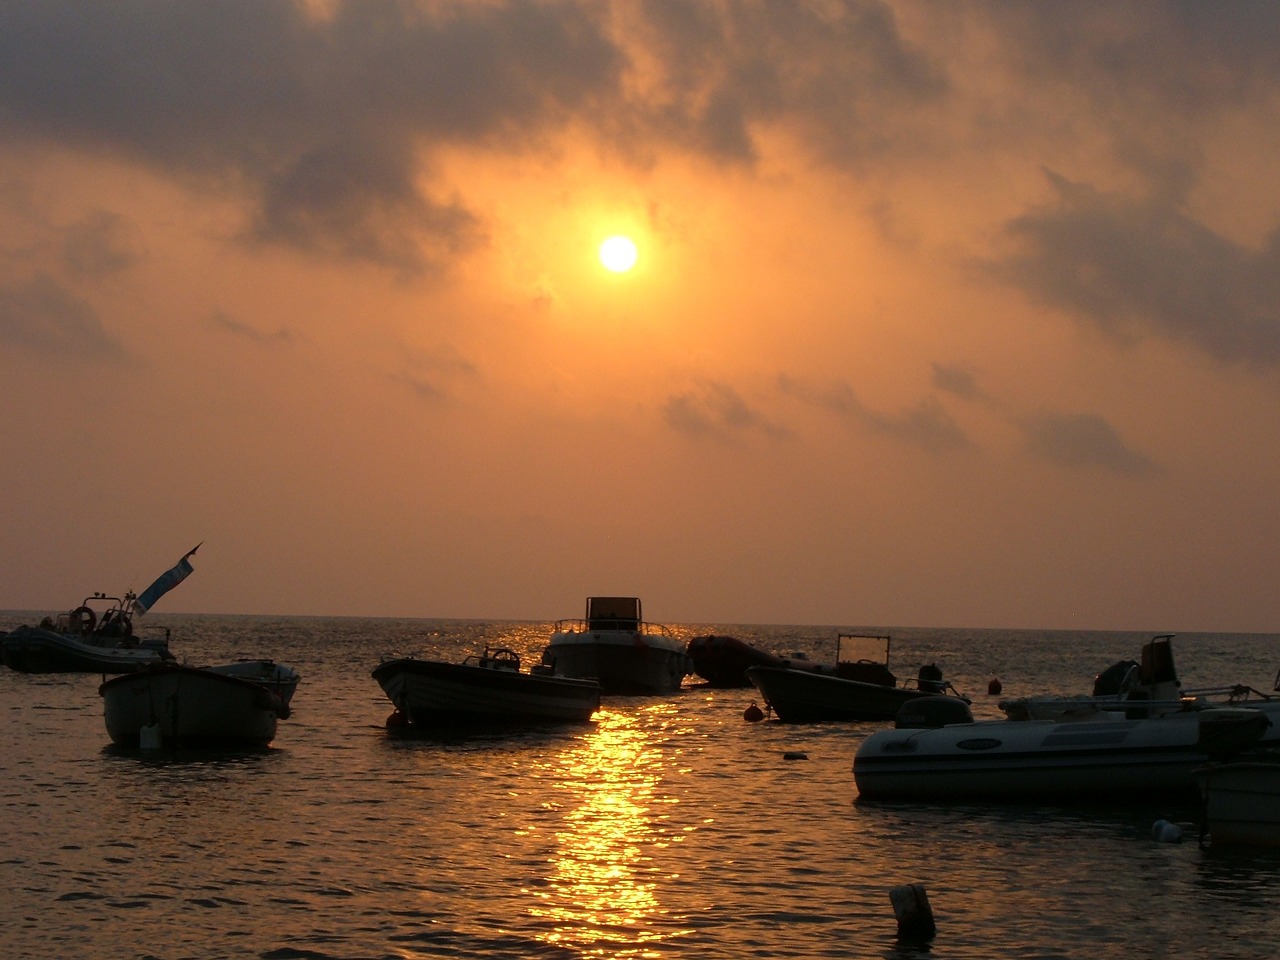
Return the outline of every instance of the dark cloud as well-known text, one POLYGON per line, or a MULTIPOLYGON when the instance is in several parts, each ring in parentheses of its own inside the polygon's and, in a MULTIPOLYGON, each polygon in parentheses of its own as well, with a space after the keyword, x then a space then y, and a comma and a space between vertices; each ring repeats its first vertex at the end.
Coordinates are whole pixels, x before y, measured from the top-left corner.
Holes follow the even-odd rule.
POLYGON ((211 320, 214 325, 235 335, 259 344, 271 346, 291 345, 297 341, 297 336, 286 328, 280 328, 273 331, 264 331, 219 310, 212 315, 211 320))
POLYGON ((121 343, 106 331, 96 312, 91 305, 71 292, 49 274, 42 272, 24 283, 0 287, 0 339, 14 346, 49 356, 115 360, 125 355, 121 343))
POLYGON ((1021 425, 1028 449, 1033 456, 1059 466, 1096 469, 1132 476, 1148 475, 1161 472, 1159 467, 1147 457, 1127 446, 1113 426, 1102 417, 1092 414, 1047 413, 1027 420, 1021 425))
POLYGON ((253 236, 316 253, 367 259, 403 270, 429 265, 432 249, 455 250, 474 234, 472 217, 455 205, 421 197, 415 151, 450 145, 483 144, 518 152, 537 140, 546 126, 580 114, 619 85, 622 61, 589 5, 549 2, 462 4, 452 7, 380 0, 333 4, 330 17, 311 17, 305 5, 288 0, 242 0, 205 4, 125 0, 106 4, 38 3, 0 2, 0 134, 11 141, 53 142, 92 152, 108 150, 179 177, 200 176, 227 188, 238 183, 257 206, 250 218, 253 236))
POLYGON ((967 368, 933 363, 933 385, 939 390, 965 400, 980 400, 985 398, 985 394, 979 386, 974 372, 967 368))
POLYGON ((1274 233, 1260 250, 1246 249, 1211 230, 1182 211, 1159 201, 1109 195, 1050 173, 1057 202, 1019 217, 1005 226, 1017 249, 993 267, 996 273, 1038 301, 1068 311, 1119 338, 1155 336, 1187 343, 1221 361, 1273 368, 1280 360, 1280 234, 1274 233))
POLYGON ((972 444, 967 435, 935 397, 926 397, 914 406, 903 410, 895 415, 887 415, 866 407, 849 384, 840 382, 824 386, 816 386, 785 375, 779 376, 779 385, 784 393, 832 413, 845 422, 883 436, 919 447, 931 453, 941 453, 969 448, 972 444))
POLYGON ((673 429, 690 436, 730 443, 750 434, 757 433, 775 439, 785 438, 789 434, 785 428, 773 423, 759 411, 753 408, 729 385, 711 382, 699 389, 670 397, 664 407, 664 419, 673 429))
POLYGON ((943 68, 903 36, 888 4, 858 0, 820 4, 782 2, 695 4, 667 0, 637 6, 636 27, 661 81, 653 85, 648 103, 634 104, 638 117, 657 135, 724 160, 749 163, 757 157, 756 128, 778 124, 798 132, 820 155, 837 164, 855 164, 884 152, 892 141, 894 151, 903 150, 915 124, 923 120, 916 109, 936 103, 949 88, 943 68))
POLYGON ((96 211, 64 230, 62 238, 62 258, 68 269, 76 275, 88 277, 115 274, 131 267, 145 257, 146 248, 140 232, 132 221, 118 214, 107 211, 96 211))
POLYGON ((419 399, 430 402, 441 402, 451 400, 454 396, 458 385, 478 379, 479 372, 473 362, 451 345, 443 345, 431 350, 406 347, 403 369, 390 375, 391 381, 405 387, 419 399))

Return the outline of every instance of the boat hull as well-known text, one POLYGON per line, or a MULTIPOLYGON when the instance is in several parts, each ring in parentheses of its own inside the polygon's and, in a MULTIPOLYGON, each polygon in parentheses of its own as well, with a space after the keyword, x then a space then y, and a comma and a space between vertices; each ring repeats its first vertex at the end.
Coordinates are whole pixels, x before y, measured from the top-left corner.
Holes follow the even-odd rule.
POLYGON ((604 694, 633 695, 658 695, 672 693, 680 689, 684 678, 689 672, 689 660, 684 644, 670 636, 627 630, 586 630, 554 633, 541 659, 556 673, 566 677, 596 680, 604 694))
POLYGON ((142 729, 154 725, 163 743, 175 746, 226 745, 267 746, 275 736, 279 719, 289 716, 289 708, 280 697, 264 687, 249 680, 207 669, 168 665, 109 679, 100 686, 107 732, 114 743, 124 746, 138 746, 142 729))
POLYGON ((600 705, 600 687, 598 683, 559 676, 533 674, 514 670, 402 658, 385 662, 373 670, 373 676, 394 705, 411 725, 426 726, 454 723, 553 722, 587 722, 600 705))
POLYGON ((988 721, 947 725, 932 729, 899 729, 879 731, 868 736, 856 751, 852 772, 861 799, 952 801, 956 800, 1053 801, 1104 800, 1121 801, 1152 797, 1194 799, 1195 773, 1224 742, 1224 727, 1240 723, 1241 742, 1255 741, 1268 722, 1258 710, 1239 711, 1190 711, 1146 719, 1110 719, 1075 722, 1035 721, 988 721))
POLYGON ((747 670, 747 676, 768 703, 779 720, 791 723, 800 723, 845 720, 888 720, 894 718, 903 704, 927 694, 919 690, 847 679, 829 673, 789 668, 754 666, 747 670))
POLYGON ((1273 761, 1240 761, 1211 766, 1197 771, 1196 778, 1203 804, 1203 813, 1211 844, 1220 844, 1280 847, 1280 763, 1273 761))
POLYGON ((107 646, 87 642, 81 638, 37 627, 21 626, 8 633, 0 642, 0 655, 5 665, 20 672, 39 673, 75 672, 109 674, 129 673, 173 659, 165 648, 146 644, 107 646))

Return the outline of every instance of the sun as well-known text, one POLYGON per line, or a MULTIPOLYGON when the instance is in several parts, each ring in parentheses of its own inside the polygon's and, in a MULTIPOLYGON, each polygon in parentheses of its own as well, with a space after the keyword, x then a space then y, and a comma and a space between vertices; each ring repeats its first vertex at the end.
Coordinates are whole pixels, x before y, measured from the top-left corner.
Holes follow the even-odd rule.
POLYGON ((608 270, 615 273, 624 273, 632 269, 636 264, 638 257, 638 251, 635 242, 627 236, 615 235, 604 240, 599 248, 599 258, 602 265, 608 270))

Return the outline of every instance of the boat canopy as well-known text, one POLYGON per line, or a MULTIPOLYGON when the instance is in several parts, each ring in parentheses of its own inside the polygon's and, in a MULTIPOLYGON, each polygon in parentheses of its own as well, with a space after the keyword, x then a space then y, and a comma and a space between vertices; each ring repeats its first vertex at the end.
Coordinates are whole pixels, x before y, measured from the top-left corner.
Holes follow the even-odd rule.
POLYGON ((637 629, 641 620, 641 603, 638 597, 587 597, 586 616, 589 630, 609 629, 637 629))

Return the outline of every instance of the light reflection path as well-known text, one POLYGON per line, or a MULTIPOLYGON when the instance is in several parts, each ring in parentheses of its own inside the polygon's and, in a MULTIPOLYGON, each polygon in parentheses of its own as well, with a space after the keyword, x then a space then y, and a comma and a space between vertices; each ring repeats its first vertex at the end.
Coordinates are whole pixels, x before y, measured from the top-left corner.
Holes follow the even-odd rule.
POLYGON ((667 738, 652 712, 673 708, 667 703, 627 715, 604 708, 596 714, 596 730, 550 761, 557 769, 547 771, 568 796, 545 888, 524 891, 536 899, 529 913, 547 926, 541 938, 550 944, 578 951, 584 956, 655 957, 657 942, 684 932, 671 924, 658 898, 659 867, 654 865, 653 851, 683 839, 679 833, 668 835, 665 814, 656 808, 678 802, 660 792, 665 758, 658 740, 667 738))

